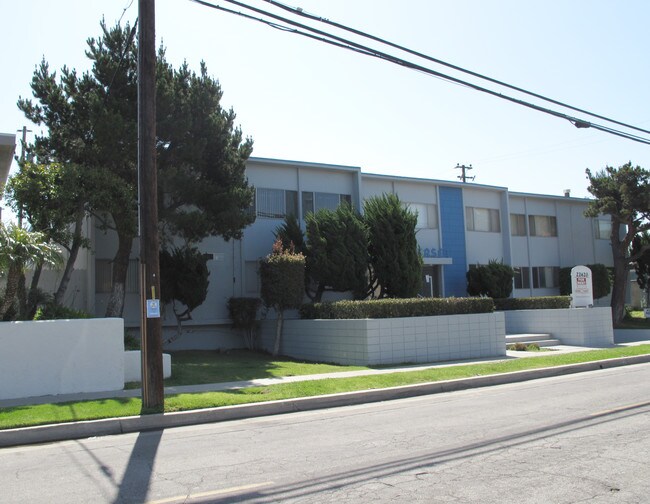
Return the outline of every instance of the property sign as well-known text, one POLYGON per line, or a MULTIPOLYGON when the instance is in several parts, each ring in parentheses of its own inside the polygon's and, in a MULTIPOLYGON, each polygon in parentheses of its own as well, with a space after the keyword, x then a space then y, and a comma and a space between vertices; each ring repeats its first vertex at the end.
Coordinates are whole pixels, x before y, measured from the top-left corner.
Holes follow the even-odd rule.
POLYGON ((147 318, 160 318, 160 303, 159 299, 146 299, 146 314, 147 318))
POLYGON ((577 266, 571 269, 572 301, 572 307, 589 307, 593 306, 593 296, 592 273, 590 269, 585 266, 577 266))

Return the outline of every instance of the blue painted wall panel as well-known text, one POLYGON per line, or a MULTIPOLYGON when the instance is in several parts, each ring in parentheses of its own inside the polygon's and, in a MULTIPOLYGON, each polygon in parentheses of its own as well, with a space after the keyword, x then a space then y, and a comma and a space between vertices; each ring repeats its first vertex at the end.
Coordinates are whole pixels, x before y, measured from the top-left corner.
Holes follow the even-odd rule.
POLYGON ((464 218, 464 210, 462 192, 461 188, 445 187, 439 187, 442 243, 442 248, 446 250, 453 263, 444 267, 444 281, 445 293, 447 297, 453 296, 460 297, 467 296, 466 287, 466 248, 464 218))

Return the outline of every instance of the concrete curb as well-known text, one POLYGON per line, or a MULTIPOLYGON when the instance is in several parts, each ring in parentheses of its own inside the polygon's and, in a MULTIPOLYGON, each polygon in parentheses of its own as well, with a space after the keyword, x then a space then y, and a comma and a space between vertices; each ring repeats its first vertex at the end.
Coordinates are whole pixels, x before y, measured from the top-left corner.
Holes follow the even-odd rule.
POLYGON ((367 390, 319 396, 214 408, 170 413, 86 421, 4 430, 0 430, 0 448, 5 447, 128 433, 191 425, 249 418, 392 400, 524 381, 650 362, 650 354, 553 367, 453 380, 426 383, 381 389, 367 390))

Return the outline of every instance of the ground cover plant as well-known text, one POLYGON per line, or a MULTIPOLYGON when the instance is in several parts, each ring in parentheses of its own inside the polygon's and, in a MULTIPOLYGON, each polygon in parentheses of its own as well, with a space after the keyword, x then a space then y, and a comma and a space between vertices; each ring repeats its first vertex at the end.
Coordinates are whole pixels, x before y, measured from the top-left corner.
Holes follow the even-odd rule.
MULTIPOLYGON (((629 346, 556 355, 551 354, 528 359, 516 359, 421 370, 345 378, 332 378, 248 388, 230 391, 172 395, 165 398, 165 412, 180 411, 312 396, 362 390, 383 388, 429 382, 488 375, 623 357, 650 354, 650 345, 629 346)), ((123 398, 14 407, 0 409, 0 429, 125 416, 140 415, 142 404, 140 398, 123 398)))

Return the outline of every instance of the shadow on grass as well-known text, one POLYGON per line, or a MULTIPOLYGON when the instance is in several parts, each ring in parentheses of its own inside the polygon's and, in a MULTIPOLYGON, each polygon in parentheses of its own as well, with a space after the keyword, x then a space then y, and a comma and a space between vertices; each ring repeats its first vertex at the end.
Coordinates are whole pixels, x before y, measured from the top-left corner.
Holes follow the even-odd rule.
MULTIPOLYGON (((274 357, 267 353, 244 350, 215 351, 193 350, 171 352, 172 358, 172 377, 164 381, 166 386, 176 386, 211 383, 238 381, 246 381, 254 379, 321 373, 347 370, 352 367, 332 364, 314 363, 299 361, 280 356, 274 357)), ((129 384, 129 387, 137 386, 129 384)))

